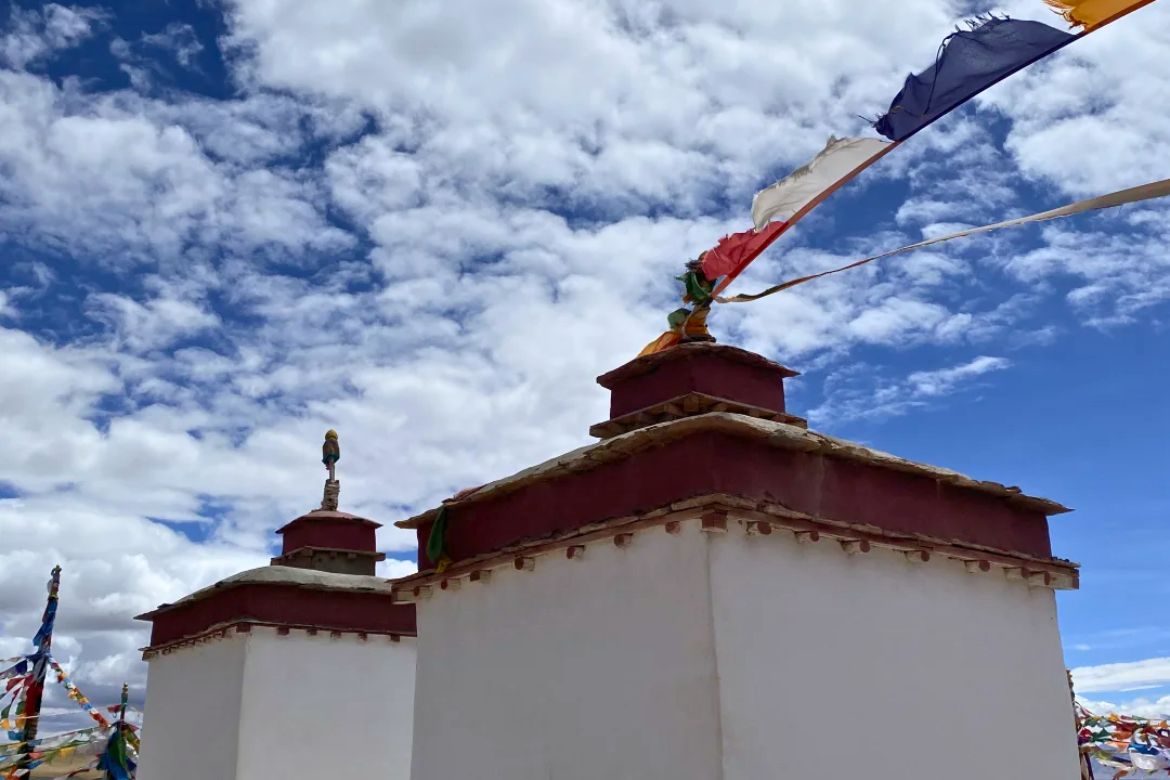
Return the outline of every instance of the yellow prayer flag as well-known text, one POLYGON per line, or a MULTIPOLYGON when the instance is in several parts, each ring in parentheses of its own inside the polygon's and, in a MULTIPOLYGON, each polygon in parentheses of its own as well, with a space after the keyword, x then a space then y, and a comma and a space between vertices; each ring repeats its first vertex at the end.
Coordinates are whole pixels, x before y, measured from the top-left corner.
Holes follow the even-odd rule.
POLYGON ((638 355, 638 357, 654 354, 676 345, 681 339, 681 334, 674 331, 666 331, 659 337, 645 346, 638 355))
POLYGON ((1136 9, 1148 4, 1154 0, 1045 0, 1046 3, 1055 9, 1072 25, 1083 26, 1086 32, 1090 31, 1136 9))

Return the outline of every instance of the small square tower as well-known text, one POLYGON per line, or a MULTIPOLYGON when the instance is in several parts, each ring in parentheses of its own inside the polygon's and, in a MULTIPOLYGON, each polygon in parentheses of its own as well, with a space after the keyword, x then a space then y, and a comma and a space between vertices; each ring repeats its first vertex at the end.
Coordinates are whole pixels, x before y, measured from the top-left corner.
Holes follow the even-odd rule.
POLYGON ((412 780, 594 780, 601 778, 750 780, 834 776, 902 780, 926 766, 952 780, 983 780, 990 755, 1023 777, 1077 777, 1077 747, 1056 619, 1054 589, 1078 587, 1078 566, 1051 555, 1047 516, 1066 511, 1060 504, 813 432, 786 410, 782 383, 795 372, 738 348, 708 344, 685 344, 632 362, 598 379, 611 393, 611 419, 592 428, 601 441, 471 491, 398 525, 418 530, 421 572, 394 585, 396 602, 417 605, 419 637, 412 780))
POLYGON ((283 550, 269 565, 237 574, 139 617, 152 623, 151 643, 143 652, 149 666, 140 780, 270 780, 299 777, 373 777, 390 780, 409 778, 412 734, 416 635, 414 607, 393 602, 391 582, 374 575, 376 563, 385 557, 376 550, 376 522, 337 510, 338 481, 328 480, 322 506, 282 526, 283 550))

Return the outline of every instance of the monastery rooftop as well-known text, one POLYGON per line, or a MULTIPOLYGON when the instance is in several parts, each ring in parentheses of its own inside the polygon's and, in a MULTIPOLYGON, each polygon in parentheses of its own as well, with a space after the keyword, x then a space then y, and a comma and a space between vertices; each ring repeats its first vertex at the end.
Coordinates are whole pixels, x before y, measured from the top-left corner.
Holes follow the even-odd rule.
POLYGON ((277 565, 269 565, 238 573, 192 593, 173 603, 160 604, 156 609, 135 617, 141 620, 148 620, 158 615, 216 595, 228 589, 249 585, 280 584, 311 590, 380 593, 390 593, 391 583, 381 577, 356 575, 277 565))
MULTIPOLYGON (((989 481, 977 480, 952 470, 916 462, 845 440, 810 431, 796 426, 734 413, 712 412, 640 428, 575 450, 462 494, 444 504, 452 508, 469 505, 563 475, 590 470, 608 462, 703 431, 719 432, 765 441, 770 447, 809 452, 871 464, 886 469, 924 476, 942 483, 1000 498, 1012 504, 1050 515, 1065 513, 1072 510, 1054 501, 1025 494, 1017 487, 989 481)), ((434 519, 440 508, 436 507, 395 524, 399 528, 414 529, 434 519)))
POLYGON ((1017 487, 986 481, 808 430, 806 421, 786 412, 783 383, 797 372, 741 349, 708 343, 691 343, 636 359, 597 378, 610 392, 610 419, 590 429, 601 440, 477 488, 461 491, 442 505, 395 524, 418 534, 420 572, 397 583, 396 599, 436 577, 440 581, 518 557, 566 546, 568 556, 588 540, 616 534, 620 545, 638 528, 702 517, 706 527, 724 527, 729 516, 750 528, 786 527, 800 535, 826 535, 848 544, 887 546, 924 559, 933 552, 970 563, 981 572, 991 563, 1037 574, 1036 580, 1076 588, 1076 565, 1052 556, 1046 518, 1070 510, 1054 501, 1025 494, 1017 487))

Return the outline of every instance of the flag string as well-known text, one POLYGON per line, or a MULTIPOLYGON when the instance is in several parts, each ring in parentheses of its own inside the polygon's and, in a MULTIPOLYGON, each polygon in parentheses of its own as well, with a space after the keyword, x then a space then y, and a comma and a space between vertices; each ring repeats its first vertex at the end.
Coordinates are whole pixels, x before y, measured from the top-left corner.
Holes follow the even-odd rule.
POLYGON ((1090 211, 1099 210, 1170 196, 1170 178, 1080 201, 1055 209, 1027 216, 969 229, 922 241, 861 259, 836 268, 787 280, 754 294, 742 294, 729 297, 715 297, 718 303, 742 303, 758 300, 813 280, 843 272, 875 261, 964 237, 1027 224, 1063 218, 1090 211))

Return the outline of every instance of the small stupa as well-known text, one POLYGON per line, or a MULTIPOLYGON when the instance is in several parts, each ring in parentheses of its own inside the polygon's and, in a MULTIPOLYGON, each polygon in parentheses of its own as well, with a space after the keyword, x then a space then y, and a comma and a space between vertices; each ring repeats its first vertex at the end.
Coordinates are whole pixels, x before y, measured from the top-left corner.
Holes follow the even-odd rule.
POLYGON ((414 607, 392 603, 392 583, 375 575, 376 564, 385 557, 376 548, 376 522, 338 510, 340 487, 335 470, 340 454, 336 432, 327 433, 322 459, 329 471, 321 506, 280 527, 282 551, 269 565, 237 574, 138 617, 152 624, 151 640, 143 655, 149 666, 140 780, 268 780, 298 777, 373 777, 404 780, 410 776, 416 637, 414 607))
POLYGON ((611 417, 591 430, 601 441, 478 488, 398 525, 418 531, 420 572, 393 585, 396 603, 417 605, 419 629, 412 780, 596 780, 600 778, 757 780, 824 777, 984 779, 990 766, 1010 766, 1017 777, 1070 778, 1078 775, 1078 752, 1057 624, 1054 590, 1078 588, 1078 567, 1051 552, 1047 517, 1068 510, 1053 501, 810 431, 805 421, 787 412, 783 383, 796 372, 740 348, 689 342, 635 360, 597 379, 611 394, 611 417))

